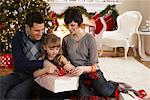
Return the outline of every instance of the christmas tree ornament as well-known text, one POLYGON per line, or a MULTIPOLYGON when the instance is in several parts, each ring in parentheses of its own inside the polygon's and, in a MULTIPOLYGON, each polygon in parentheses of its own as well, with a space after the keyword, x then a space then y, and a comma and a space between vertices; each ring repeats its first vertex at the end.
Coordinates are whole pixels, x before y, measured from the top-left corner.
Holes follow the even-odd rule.
POLYGON ((5 27, 3 23, 0 23, 0 29, 5 29, 5 27))
POLYGON ((49 27, 46 33, 52 33, 51 27, 50 29, 49 27))
POLYGON ((12 12, 15 17, 18 13, 16 10, 12 12))
POLYGON ((19 7, 18 11, 21 12, 23 11, 23 8, 21 7, 19 7))
POLYGON ((52 22, 50 21, 48 21, 48 25, 51 26, 52 26, 52 22))
POLYGON ((13 30, 15 26, 12 22, 10 25, 11 30, 12 28, 13 30))
POLYGON ((0 7, 3 3, 4 2, 0 2, 0 7))
POLYGON ((6 0, 6 3, 9 4, 9 0, 6 0))
POLYGON ((25 4, 23 7, 23 10, 27 9, 26 8, 25 4))

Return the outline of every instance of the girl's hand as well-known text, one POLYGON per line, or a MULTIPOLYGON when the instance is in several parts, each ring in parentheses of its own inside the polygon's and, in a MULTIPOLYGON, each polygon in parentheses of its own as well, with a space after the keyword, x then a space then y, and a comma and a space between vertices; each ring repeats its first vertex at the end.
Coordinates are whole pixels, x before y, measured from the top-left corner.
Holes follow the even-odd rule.
POLYGON ((57 74, 58 70, 59 69, 55 66, 51 66, 43 68, 45 69, 46 73, 48 73, 53 74, 51 73, 57 74))
POLYGON ((71 76, 80 76, 83 72, 84 74, 85 69, 84 66, 79 66, 74 69, 70 71, 68 75, 71 76))
POLYGON ((58 74, 57 71, 58 70, 53 67, 43 67, 45 68, 35 70, 33 73, 33 74, 35 78, 41 76, 45 74, 58 74))

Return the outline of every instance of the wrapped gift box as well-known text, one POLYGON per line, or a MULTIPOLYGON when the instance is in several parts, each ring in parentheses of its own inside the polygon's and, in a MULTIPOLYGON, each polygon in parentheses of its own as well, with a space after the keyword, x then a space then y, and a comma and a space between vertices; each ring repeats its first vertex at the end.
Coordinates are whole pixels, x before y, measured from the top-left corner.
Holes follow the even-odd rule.
POLYGON ((10 68, 10 69, 14 67, 13 64, 13 58, 11 54, 4 54, 0 56, 0 68, 10 68))
POLYGON ((78 89, 79 81, 78 83, 79 77, 70 77, 66 75, 62 76, 55 75, 49 74, 48 75, 44 75, 37 78, 35 80, 39 85, 55 93, 67 91, 77 90, 78 89))

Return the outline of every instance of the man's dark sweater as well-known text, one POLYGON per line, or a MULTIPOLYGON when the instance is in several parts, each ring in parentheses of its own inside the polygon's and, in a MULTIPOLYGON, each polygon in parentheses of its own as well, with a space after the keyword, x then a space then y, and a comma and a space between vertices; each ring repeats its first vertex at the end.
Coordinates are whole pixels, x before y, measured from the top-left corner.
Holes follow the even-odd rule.
POLYGON ((24 44, 23 46, 23 38, 24 36, 28 38, 27 39, 33 43, 33 44, 37 42, 40 42, 38 41, 33 41, 27 37, 28 36, 24 33, 26 32, 18 32, 14 37, 12 44, 12 53, 14 61, 14 67, 15 65, 14 71, 21 72, 31 72, 35 71, 35 70, 43 67, 43 61, 41 60, 29 60, 26 56, 26 55, 23 50, 24 46, 23 48, 24 44))

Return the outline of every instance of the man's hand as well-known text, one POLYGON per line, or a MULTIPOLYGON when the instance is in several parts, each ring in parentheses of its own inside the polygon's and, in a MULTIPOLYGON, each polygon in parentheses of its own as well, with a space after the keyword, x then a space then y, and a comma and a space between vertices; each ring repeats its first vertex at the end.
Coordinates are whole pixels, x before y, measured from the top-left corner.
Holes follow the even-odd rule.
POLYGON ((50 67, 45 67, 44 69, 46 73, 53 74, 58 74, 58 69, 56 67, 52 66, 50 67))

